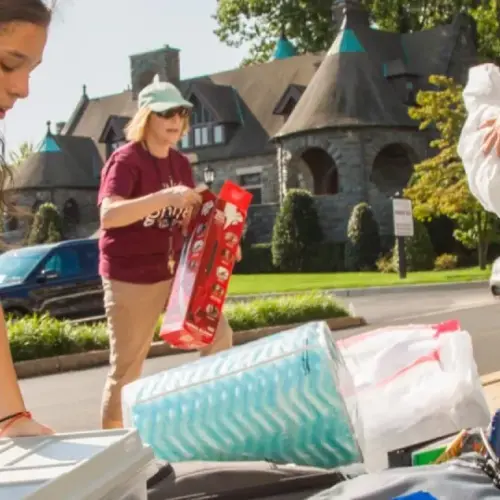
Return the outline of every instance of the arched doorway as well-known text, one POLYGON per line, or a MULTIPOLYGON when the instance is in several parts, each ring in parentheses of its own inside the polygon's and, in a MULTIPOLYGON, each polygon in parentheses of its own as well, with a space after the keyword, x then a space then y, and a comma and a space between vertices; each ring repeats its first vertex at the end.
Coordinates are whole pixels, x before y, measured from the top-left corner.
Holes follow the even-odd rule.
POLYGON ((77 225, 80 221, 80 217, 79 208, 77 203, 75 199, 70 198, 64 203, 63 210, 63 218, 65 226, 69 227, 77 225))
POLYGON ((37 213, 40 207, 43 203, 40 199, 36 199, 32 206, 32 213, 35 214, 37 213))
POLYGON ((379 152, 375 158, 372 168, 370 179, 380 192, 389 198, 406 187, 413 173, 413 165, 418 161, 417 156, 413 149, 405 144, 398 143, 395 143, 384 146, 379 152))
POLYGON ((314 195, 333 195, 339 193, 339 185, 338 170, 332 157, 324 150, 318 147, 314 147, 308 149, 302 153, 301 158, 310 174, 312 186, 312 191, 314 195))

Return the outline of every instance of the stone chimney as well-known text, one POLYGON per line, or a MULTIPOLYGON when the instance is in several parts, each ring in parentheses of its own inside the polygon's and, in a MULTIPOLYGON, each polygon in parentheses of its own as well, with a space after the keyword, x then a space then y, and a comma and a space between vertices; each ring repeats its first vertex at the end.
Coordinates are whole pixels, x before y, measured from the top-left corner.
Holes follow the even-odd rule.
POLYGON ((56 125, 56 135, 61 135, 64 128, 66 124, 66 122, 57 122, 56 125))
POLYGON ((158 74, 161 81, 168 81, 178 87, 180 83, 180 64, 179 49, 174 48, 167 45, 162 48, 154 51, 137 54, 130 56, 131 80, 131 87, 134 99, 136 99, 139 92, 152 81, 155 75, 158 74))

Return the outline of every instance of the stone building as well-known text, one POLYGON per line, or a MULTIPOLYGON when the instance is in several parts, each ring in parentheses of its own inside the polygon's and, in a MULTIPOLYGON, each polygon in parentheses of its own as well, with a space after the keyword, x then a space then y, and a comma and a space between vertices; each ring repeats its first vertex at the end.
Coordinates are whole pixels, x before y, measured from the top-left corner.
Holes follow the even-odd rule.
POLYGON ((102 163, 124 140, 123 128, 136 108, 136 95, 157 74, 179 86, 185 97, 194 104, 191 130, 178 147, 190 156, 199 180, 205 167, 209 164, 215 171, 215 190, 226 179, 231 179, 250 190, 255 197, 250 216, 253 233, 259 241, 269 241, 275 215, 288 188, 307 187, 315 196, 325 233, 333 240, 344 241, 349 213, 355 204, 365 200, 372 205, 384 233, 391 233, 391 214, 390 197, 408 183, 414 164, 429 155, 429 134, 418 130, 418 125, 408 117, 408 107, 414 104, 417 91, 429 88, 428 77, 432 74, 449 75, 464 83, 469 66, 475 62, 475 25, 467 15, 459 15, 449 24, 423 32, 404 34, 381 31, 370 26, 369 16, 357 0, 335 0, 336 19, 343 19, 336 37, 327 53, 296 55, 293 46, 283 33, 278 41, 274 59, 270 62, 190 79, 183 79, 180 73, 180 51, 169 46, 150 52, 130 56, 131 84, 129 90, 109 96, 90 98, 85 88, 73 113, 56 138, 80 140, 97 147, 102 163))
MULTIPOLYGON (((40 205, 47 201, 57 206, 62 216, 68 236, 73 237, 85 236, 96 229, 98 217, 96 197, 103 162, 95 144, 90 138, 52 134, 49 122, 47 134, 35 152, 14 171, 12 180, 5 190, 12 204, 21 209, 21 213, 35 213, 40 205)), ((18 236, 22 237, 25 233, 26 218, 9 217, 4 221, 5 229, 13 240, 18 236)))

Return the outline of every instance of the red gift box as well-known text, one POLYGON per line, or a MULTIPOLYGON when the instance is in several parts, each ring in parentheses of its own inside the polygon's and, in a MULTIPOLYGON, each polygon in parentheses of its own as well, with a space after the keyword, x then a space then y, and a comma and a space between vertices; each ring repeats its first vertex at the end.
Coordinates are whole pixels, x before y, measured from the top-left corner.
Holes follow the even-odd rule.
POLYGON ((247 215, 247 211, 252 199, 252 194, 230 181, 226 181, 218 196, 207 190, 201 191, 202 205, 193 221, 191 235, 184 245, 174 280, 170 297, 163 319, 160 335, 163 340, 174 347, 187 350, 204 348, 213 342, 235 262, 247 215))

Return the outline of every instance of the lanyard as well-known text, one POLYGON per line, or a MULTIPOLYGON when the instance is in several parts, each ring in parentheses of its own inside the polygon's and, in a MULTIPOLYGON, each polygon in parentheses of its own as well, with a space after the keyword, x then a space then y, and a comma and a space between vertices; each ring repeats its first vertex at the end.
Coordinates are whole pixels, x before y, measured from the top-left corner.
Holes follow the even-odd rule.
MULTIPOLYGON (((175 258, 175 254, 173 246, 173 227, 174 217, 172 216, 170 221, 169 232, 169 239, 168 262, 168 268, 171 275, 174 275, 176 263, 175 258)), ((153 164, 154 164, 158 180, 159 189, 163 189, 164 185, 162 175, 162 171, 159 158, 158 158, 151 153, 145 141, 143 141, 142 144, 143 148, 148 152, 153 159, 153 164)), ((173 167, 173 163, 171 159, 170 151, 166 159, 168 163, 167 167, 169 172, 169 178, 168 185, 173 186, 174 179, 172 175, 174 170, 173 167)))

